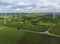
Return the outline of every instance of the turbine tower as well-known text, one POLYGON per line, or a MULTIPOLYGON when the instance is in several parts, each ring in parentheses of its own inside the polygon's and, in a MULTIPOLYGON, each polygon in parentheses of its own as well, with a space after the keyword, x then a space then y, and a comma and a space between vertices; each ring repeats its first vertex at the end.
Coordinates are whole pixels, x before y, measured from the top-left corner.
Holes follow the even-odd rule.
POLYGON ((1 20, 2 18, 2 12, 1 14, 1 20))
POLYGON ((16 15, 16 13, 21 9, 17 8, 16 11, 15 16, 14 16, 16 20, 17 13, 16 15))
POLYGON ((53 14, 53 20, 57 19, 56 18, 56 14, 54 12, 53 14))
POLYGON ((4 24, 8 23, 7 22, 7 18, 5 17, 7 17, 5 12, 4 19, 4 24))
POLYGON ((6 8, 3 8, 4 13, 5 11, 4 16, 4 24, 6 24, 7 20, 6 16, 7 18, 6 13, 6 11, 5 13, 6 8))
POLYGON ((54 9, 53 18, 54 21, 56 18, 56 9, 54 9))
POLYGON ((17 15, 15 12, 15 18, 16 20, 16 15, 17 15))

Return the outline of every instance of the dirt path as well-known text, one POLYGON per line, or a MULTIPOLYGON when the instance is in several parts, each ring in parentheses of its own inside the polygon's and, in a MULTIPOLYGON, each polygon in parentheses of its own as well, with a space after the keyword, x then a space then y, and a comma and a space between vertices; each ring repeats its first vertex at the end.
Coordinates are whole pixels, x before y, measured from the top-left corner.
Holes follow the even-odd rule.
POLYGON ((50 32, 48 31, 52 30, 52 27, 53 29, 56 25, 55 23, 53 26, 49 28, 46 32, 50 32))
POLYGON ((54 25, 47 30, 48 31, 43 32, 39 32, 28 30, 23 30, 23 31, 35 33, 42 34, 53 36, 58 37, 60 37, 59 35, 57 35, 49 33, 49 32, 52 28, 56 26, 56 24, 54 24, 54 25))
POLYGON ((59 35, 52 34, 48 32, 39 32, 27 30, 23 30, 23 31, 35 33, 41 34, 50 35, 51 36, 60 37, 59 35))

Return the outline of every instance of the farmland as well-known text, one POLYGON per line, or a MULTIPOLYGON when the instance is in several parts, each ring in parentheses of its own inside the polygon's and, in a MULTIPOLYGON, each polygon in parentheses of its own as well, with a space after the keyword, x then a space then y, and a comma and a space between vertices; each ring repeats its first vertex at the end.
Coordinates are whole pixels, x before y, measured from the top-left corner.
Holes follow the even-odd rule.
POLYGON ((60 15, 56 15, 55 19, 53 18, 53 14, 36 14, 30 13, 32 14, 28 13, 30 14, 26 13, 23 14, 24 13, 22 13, 20 14, 15 14, 17 15, 13 14, 4 14, 0 15, 0 44, 60 44, 59 40, 60 42, 60 29, 59 31, 60 27, 60 21, 59 18, 60 20, 60 15))

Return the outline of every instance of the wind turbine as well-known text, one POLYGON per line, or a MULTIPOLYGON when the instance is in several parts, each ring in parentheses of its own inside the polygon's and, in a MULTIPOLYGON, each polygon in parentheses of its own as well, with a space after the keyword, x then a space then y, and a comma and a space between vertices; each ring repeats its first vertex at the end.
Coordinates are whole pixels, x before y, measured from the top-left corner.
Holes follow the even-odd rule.
POLYGON ((6 10, 11 7, 13 6, 8 6, 7 8, 3 8, 4 13, 5 11, 4 16, 4 24, 8 23, 7 22, 7 16, 5 10, 6 10))
MULTIPOLYGON (((8 23, 7 22, 7 18, 5 17, 7 17, 6 14, 7 13, 4 13, 4 24, 8 23)), ((5 9, 4 7, 3 11, 5 12, 5 9)))
POLYGON ((53 14, 53 20, 57 19, 56 18, 56 14, 54 12, 53 14))
POLYGON ((55 8, 53 15, 53 20, 57 19, 56 18, 56 15, 55 10, 56 10, 55 8))
POLYGON ((1 14, 1 20, 2 18, 2 12, 1 14))
MULTIPOLYGON (((16 10, 16 12, 20 10, 18 7, 16 10)), ((15 20, 17 15, 15 12, 15 20)))
POLYGON ((7 22, 7 17, 5 12, 4 19, 4 24, 8 23, 7 22))
POLYGON ((16 12, 14 17, 15 17, 16 20, 16 14, 17 16, 16 12))

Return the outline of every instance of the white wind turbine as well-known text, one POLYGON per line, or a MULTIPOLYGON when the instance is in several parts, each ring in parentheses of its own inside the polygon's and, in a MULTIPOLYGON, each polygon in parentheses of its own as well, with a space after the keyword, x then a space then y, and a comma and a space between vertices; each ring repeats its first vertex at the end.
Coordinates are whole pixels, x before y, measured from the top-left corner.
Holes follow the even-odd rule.
POLYGON ((4 13, 5 11, 4 16, 4 24, 8 23, 7 22, 7 18, 5 10, 7 9, 3 8, 4 13))
POLYGON ((8 6, 5 8, 3 8, 4 14, 4 24, 8 23, 7 22, 7 18, 6 11, 4 11, 11 7, 12 6, 8 6))
POLYGON ((53 20, 57 19, 56 18, 56 14, 54 12, 53 14, 53 20))
POLYGON ((55 8, 53 15, 53 20, 57 19, 56 18, 56 10, 55 8))
POLYGON ((2 18, 2 12, 1 14, 1 20, 2 18))
POLYGON ((7 22, 7 17, 5 12, 4 19, 4 24, 8 23, 7 22))
POLYGON ((16 13, 21 10, 18 8, 16 10, 15 16, 15 20, 17 15, 16 13))

